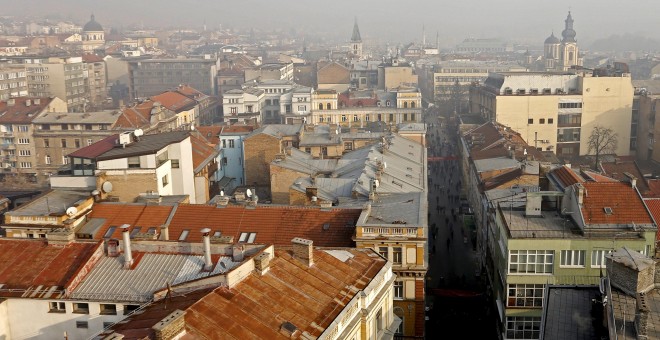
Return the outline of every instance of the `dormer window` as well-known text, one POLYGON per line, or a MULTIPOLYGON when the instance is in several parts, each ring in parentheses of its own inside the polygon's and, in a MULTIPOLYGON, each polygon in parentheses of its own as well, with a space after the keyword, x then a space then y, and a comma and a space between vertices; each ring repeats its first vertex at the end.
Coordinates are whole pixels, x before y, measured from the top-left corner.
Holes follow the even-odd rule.
POLYGON ((606 215, 612 215, 613 213, 613 211, 611 207, 604 207, 603 209, 606 215))

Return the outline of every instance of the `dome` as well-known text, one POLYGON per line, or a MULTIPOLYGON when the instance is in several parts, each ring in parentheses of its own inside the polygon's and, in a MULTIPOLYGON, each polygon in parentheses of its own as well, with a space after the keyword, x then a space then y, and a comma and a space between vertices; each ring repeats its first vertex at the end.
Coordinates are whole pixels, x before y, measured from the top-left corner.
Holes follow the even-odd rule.
POLYGON ((555 38, 554 33, 552 33, 551 36, 550 36, 545 40, 545 44, 559 44, 560 42, 560 41, 556 36, 555 38))
POLYGON ((103 31, 103 27, 97 22, 95 20, 95 16, 92 14, 89 22, 85 24, 82 30, 84 32, 96 32, 103 31))

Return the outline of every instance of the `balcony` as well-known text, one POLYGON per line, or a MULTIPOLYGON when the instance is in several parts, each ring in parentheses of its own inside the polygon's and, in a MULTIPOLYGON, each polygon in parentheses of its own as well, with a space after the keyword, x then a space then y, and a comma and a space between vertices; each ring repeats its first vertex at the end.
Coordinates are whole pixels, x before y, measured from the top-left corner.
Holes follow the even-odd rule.
POLYGON ((0 149, 7 150, 15 150, 16 148, 15 144, 0 144, 0 149))
POLYGON ((407 228, 377 227, 366 227, 362 229, 363 233, 363 237, 417 237, 417 232, 418 228, 407 228))

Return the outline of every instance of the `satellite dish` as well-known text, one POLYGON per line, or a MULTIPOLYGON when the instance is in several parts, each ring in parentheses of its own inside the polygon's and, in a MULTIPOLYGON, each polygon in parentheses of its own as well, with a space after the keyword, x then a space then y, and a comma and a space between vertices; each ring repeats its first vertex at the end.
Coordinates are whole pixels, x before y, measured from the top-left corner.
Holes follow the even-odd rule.
POLYGON ((193 125, 192 124, 190 128, 192 132, 193 131, 195 130, 195 126, 193 125))
POLYGON ((103 183, 101 189, 106 193, 111 193, 113 189, 113 186, 111 182, 107 181, 103 183))
POLYGON ((247 189, 246 192, 247 197, 251 197, 252 196, 252 192, 251 189, 247 189))
POLYGON ((137 129, 134 131, 134 135, 137 137, 141 137, 140 136, 144 135, 144 131, 141 129, 137 129))
POLYGON ((93 190, 91 193, 92 196, 96 196, 100 194, 100 191, 98 190, 93 190))
POLYGON ((210 233, 211 229, 207 227, 207 228, 200 229, 202 230, 200 231, 204 234, 206 234, 210 233))
POLYGON ((66 213, 70 218, 78 213, 78 209, 75 207, 70 207, 66 209, 66 213))

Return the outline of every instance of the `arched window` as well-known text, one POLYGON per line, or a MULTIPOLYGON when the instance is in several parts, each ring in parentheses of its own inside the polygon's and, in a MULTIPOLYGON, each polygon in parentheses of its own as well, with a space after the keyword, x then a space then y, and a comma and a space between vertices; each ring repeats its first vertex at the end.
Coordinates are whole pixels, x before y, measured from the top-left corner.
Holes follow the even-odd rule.
POLYGON ((572 61, 573 60, 574 52, 570 51, 572 52, 569 52, 569 57, 568 59, 572 61))
POLYGON ((408 102, 403 102, 403 108, 408 108, 408 102))
POLYGON ((413 102, 415 101, 411 102, 411 108, 415 108, 415 102, 413 102))
POLYGON ((319 110, 323 110, 323 105, 321 102, 319 105, 319 110))
POLYGON ((331 110, 331 103, 327 103, 326 105, 326 109, 329 110, 331 110))

